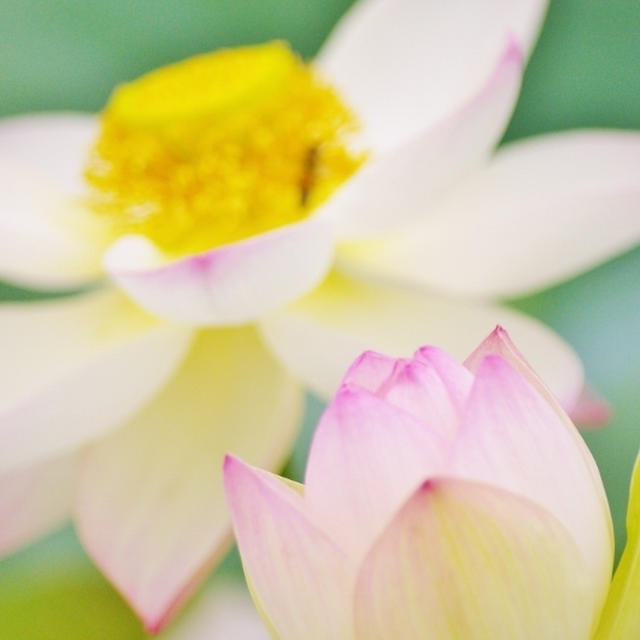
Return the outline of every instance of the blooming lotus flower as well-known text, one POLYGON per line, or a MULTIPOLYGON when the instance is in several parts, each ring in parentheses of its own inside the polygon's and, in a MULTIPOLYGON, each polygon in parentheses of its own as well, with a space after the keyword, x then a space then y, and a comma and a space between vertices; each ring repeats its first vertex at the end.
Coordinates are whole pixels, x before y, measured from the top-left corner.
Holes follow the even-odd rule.
MULTIPOLYGON (((632 640, 638 632, 594 636, 609 586, 613 556, 613 536, 607 502, 594 460, 566 414, 501 329, 497 330, 462 364, 435 347, 423 347, 413 357, 396 359, 367 351, 349 368, 342 385, 319 422, 311 448, 304 485, 297 485, 229 456, 225 464, 226 489, 244 569, 255 602, 274 638, 285 640, 333 638, 337 640, 414 639, 537 639, 588 640, 593 637, 632 640)), ((640 630, 638 575, 633 586, 636 610, 608 604, 602 629, 621 611, 640 630)), ((637 494, 634 510, 633 555, 637 558, 637 494)), ((611 626, 620 632, 624 626, 617 621, 611 626)))
POLYGON ((425 337, 462 354, 496 321, 508 323, 566 409, 582 410, 583 369, 572 350, 542 325, 497 303, 495 299, 541 287, 571 275, 635 243, 640 233, 637 182, 640 135, 618 132, 570 133, 513 144, 493 154, 515 102, 523 69, 545 9, 543 0, 438 3, 420 0, 371 0, 358 3, 331 35, 313 66, 302 63, 282 42, 222 51, 166 67, 116 89, 100 118, 79 114, 46 114, 7 119, 0 124, 0 275, 17 283, 55 289, 101 284, 72 297, 0 307, 0 515, 0 550, 6 552, 38 536, 72 512, 84 548, 153 631, 161 628, 225 549, 230 531, 218 468, 227 450, 270 470, 280 466, 294 439, 302 404, 301 382, 330 397, 346 364, 366 346, 399 351, 425 337))

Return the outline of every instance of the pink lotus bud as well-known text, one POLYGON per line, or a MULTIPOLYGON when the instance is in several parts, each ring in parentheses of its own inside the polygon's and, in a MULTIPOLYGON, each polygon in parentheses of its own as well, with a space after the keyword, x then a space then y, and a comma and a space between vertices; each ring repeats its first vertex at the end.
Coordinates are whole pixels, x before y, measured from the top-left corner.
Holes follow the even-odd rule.
POLYGON ((283 640, 364 640, 483 639, 588 640, 593 633, 608 590, 612 565, 613 543, 609 510, 597 468, 581 437, 550 392, 517 351, 505 331, 498 327, 463 364, 435 347, 423 347, 411 358, 393 358, 367 351, 348 370, 340 388, 321 419, 312 444, 304 486, 299 486, 228 456, 225 465, 226 490, 242 560, 255 601, 274 636, 283 640))

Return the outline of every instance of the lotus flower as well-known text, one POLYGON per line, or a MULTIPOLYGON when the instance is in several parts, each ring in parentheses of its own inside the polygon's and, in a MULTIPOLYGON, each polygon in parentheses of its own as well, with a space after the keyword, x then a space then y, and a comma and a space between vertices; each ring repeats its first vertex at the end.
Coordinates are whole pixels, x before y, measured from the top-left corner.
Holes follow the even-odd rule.
POLYGON ((462 364, 435 347, 423 347, 411 358, 395 359, 368 351, 355 361, 320 421, 311 447, 304 487, 229 457, 224 465, 227 494, 245 572, 256 605, 273 637, 282 640, 317 639, 354 640, 491 639, 634 640, 640 636, 640 572, 637 568, 640 471, 636 470, 630 510, 630 541, 601 615, 609 589, 613 555, 612 531, 608 507, 598 470, 578 431, 502 329, 498 329, 462 364))
POLYGON ((345 365, 365 346, 399 351, 425 337, 461 354, 497 321, 509 324, 566 408, 579 410, 583 381, 581 365, 569 347, 540 324, 492 301, 561 280, 635 243, 640 235, 637 180, 640 135, 618 132, 587 132, 556 135, 515 144, 493 154, 517 97, 522 71, 545 10, 544 0, 487 1, 368 0, 357 4, 332 33, 313 66, 303 63, 281 42, 206 54, 151 73, 116 89, 100 118, 82 114, 39 114, 4 120, 0 126, 0 276, 21 284, 55 289, 91 286, 75 296, 0 307, 0 549, 6 552, 47 531, 71 512, 86 550, 153 631, 161 628, 220 556, 231 534, 218 470, 227 450, 257 465, 276 470, 292 446, 302 407, 301 383, 330 396, 345 365))

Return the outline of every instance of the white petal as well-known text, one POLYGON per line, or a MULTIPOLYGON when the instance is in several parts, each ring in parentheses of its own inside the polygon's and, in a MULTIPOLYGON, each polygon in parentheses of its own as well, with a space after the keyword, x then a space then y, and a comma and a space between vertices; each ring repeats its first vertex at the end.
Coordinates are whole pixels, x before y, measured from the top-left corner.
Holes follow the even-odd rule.
POLYGON ((65 192, 59 191, 38 176, 15 166, 0 157, 0 277, 27 286, 45 289, 65 289, 77 287, 102 276, 101 253, 107 242, 107 236, 99 226, 97 219, 87 212, 65 192))
POLYGON ((70 516, 77 475, 77 453, 72 453, 19 470, 0 474, 0 555, 8 553, 29 543, 59 526, 70 516))
POLYGON ((224 325, 245 323, 303 294, 314 286, 324 275, 330 266, 333 254, 333 241, 329 224, 321 215, 307 220, 202 253, 163 264, 161 255, 149 241, 140 236, 127 236, 116 242, 105 255, 105 267, 110 276, 134 299, 143 307, 165 318, 193 325, 224 325))
POLYGON ((504 325, 540 375, 565 406, 573 406, 582 389, 583 375, 581 364, 572 349, 556 335, 538 321, 501 306, 451 300, 425 292, 382 285, 360 283, 333 273, 323 285, 304 298, 264 319, 261 324, 263 333, 272 349, 291 370, 321 396, 330 397, 335 391, 347 367, 359 354, 368 349, 396 355, 409 355, 420 345, 433 344, 445 349, 461 360, 498 324, 504 325))
POLYGON ((333 217, 339 234, 346 237, 375 233, 423 217, 435 200, 463 176, 485 162, 502 135, 518 94, 523 63, 522 54, 516 43, 508 42, 487 79, 467 101, 447 117, 417 132, 406 142, 390 150, 371 157, 354 177, 343 186, 327 204, 327 208, 333 217))
POLYGON ((0 120, 0 162, 8 161, 38 176, 59 191, 78 196, 84 191, 83 170, 93 141, 98 135, 98 121, 95 116, 81 113, 61 112, 25 115, 0 120))
POLYGON ((455 110, 476 92, 490 74, 509 39, 514 38, 526 52, 531 48, 546 6, 544 0, 487 0, 480 2, 469 0, 363 0, 340 22, 320 53, 318 62, 327 77, 337 84, 362 120, 375 148, 388 148, 455 110))
POLYGON ((70 450, 120 423, 147 401, 167 380, 187 349, 191 335, 189 330, 162 324, 134 306, 117 291, 105 289, 91 293, 52 301, 0 305, 0 352, 3 356, 0 371, 0 470, 4 471, 70 450))
POLYGON ((24 285, 42 288, 71 288, 101 277, 100 257, 107 240, 98 220, 85 211, 79 198, 82 188, 82 165, 96 126, 95 119, 89 116, 65 114, 59 115, 50 114, 41 116, 26 116, 0 121, 0 276, 24 285))
POLYGON ((280 367, 262 345, 254 328, 200 331, 180 370, 156 398, 126 425, 92 447, 85 459, 80 478, 76 517, 79 535, 90 555, 131 604, 150 631, 162 628, 228 547, 231 527, 223 493, 222 462, 227 451, 242 456, 256 464, 273 470, 282 464, 292 445, 300 423, 303 400, 301 389, 280 367))
POLYGON ((508 145, 497 153, 493 161, 457 189, 432 216, 388 241, 349 249, 340 259, 352 269, 422 284, 450 293, 480 296, 511 296, 532 292, 573 276, 640 242, 640 134, 636 132, 584 132, 548 135, 508 145))

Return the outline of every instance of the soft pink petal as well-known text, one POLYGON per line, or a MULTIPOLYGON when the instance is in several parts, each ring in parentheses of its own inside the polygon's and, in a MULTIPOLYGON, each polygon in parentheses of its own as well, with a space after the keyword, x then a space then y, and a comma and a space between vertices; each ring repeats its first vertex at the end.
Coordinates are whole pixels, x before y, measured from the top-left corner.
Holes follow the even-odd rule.
POLYGON ((637 175, 640 162, 640 132, 620 131, 576 131, 547 135, 512 143, 499 150, 492 161, 454 189, 428 217, 387 239, 378 246, 339 259, 353 262, 351 268, 369 276, 386 277, 460 296, 489 297, 508 297, 531 293, 572 277, 636 245, 640 240, 640 182, 637 175))
MULTIPOLYGON (((514 343, 505 327, 497 325, 493 331, 480 343, 466 359, 464 365, 475 374, 487 355, 498 355, 508 362, 515 370, 527 379, 544 398, 555 406, 561 419, 565 419, 566 415, 557 405, 558 401, 565 408, 573 407, 582 390, 584 384, 582 378, 577 376, 573 378, 575 384, 571 387, 567 387, 567 392, 562 396, 556 398, 551 392, 548 379, 543 380, 514 343)), ((535 350, 527 349, 528 357, 535 357, 535 350)))
POLYGON ((561 417, 554 403, 550 403, 500 355, 488 355, 478 365, 475 382, 468 401, 466 417, 460 429, 451 461, 446 473, 500 487, 531 500, 553 514, 571 533, 587 564, 588 576, 596 601, 604 597, 610 577, 613 551, 611 520, 602 483, 592 458, 575 428, 561 417))
POLYGON ((128 236, 118 241, 106 254, 105 267, 110 276, 137 302, 150 311, 168 319, 192 325, 224 325, 245 323, 303 294, 317 284, 329 268, 332 259, 333 245, 330 228, 323 218, 316 217, 203 253, 163 264, 157 251, 147 240, 138 236, 128 236))
POLYGON ((356 587, 355 610, 357 640, 449 640, 456 638, 469 640, 585 640, 589 637, 600 602, 594 602, 583 557, 566 530, 552 515, 534 504, 501 490, 477 484, 449 479, 435 479, 424 484, 403 507, 368 555, 360 571, 356 587))
POLYGON ((258 607, 265 617, 273 635, 281 640, 334 640, 350 640, 352 636, 351 601, 352 575, 349 561, 330 539, 305 516, 302 499, 292 490, 264 472, 253 468, 232 457, 228 457, 225 464, 225 484, 236 537, 246 575, 258 607))
POLYGON ((441 471, 448 448, 433 422, 439 418, 440 407, 435 406, 431 417, 424 415, 427 424, 367 391, 346 386, 341 389, 323 415, 316 429, 310 452, 305 481, 305 500, 311 513, 340 545, 355 556, 362 554, 388 522, 396 508, 427 477, 441 471))
POLYGON ((277 364, 261 344, 253 328, 200 331, 184 363, 160 394, 124 426, 93 446, 87 454, 81 472, 75 517, 79 536, 94 561, 115 584, 152 632, 162 628, 225 551, 230 540, 230 523, 224 499, 221 468, 225 453, 231 451, 265 468, 276 469, 285 460, 298 431, 303 402, 301 389, 277 364))
MULTIPOLYGON (((610 418, 610 410, 606 402, 587 387, 579 377, 574 378, 576 385, 572 388, 565 385, 565 393, 559 397, 555 397, 548 385, 549 380, 543 381, 537 374, 511 339, 507 331, 502 326, 497 326, 466 359, 465 364, 474 373, 486 355, 499 355, 509 362, 516 370, 528 380, 546 400, 556 407, 560 419, 567 421, 566 410, 580 427, 599 426, 610 418), (564 410, 558 406, 558 401, 564 410)), ((553 388, 561 388, 555 384, 553 388)))
POLYGON ((329 78, 336 83, 362 120, 377 148, 388 148, 456 110, 477 91, 491 73, 507 41, 514 38, 527 53, 533 44, 547 3, 541 0, 490 0, 480 3, 467 0, 451 0, 445 3, 421 0, 365 0, 358 3, 338 25, 319 54, 318 63, 329 78))
POLYGON ((61 525, 70 515, 77 474, 77 454, 73 453, 46 461, 24 469, 0 474, 0 555, 6 554, 27 544, 61 525))
POLYGON ((400 223, 414 221, 428 215, 430 206, 465 175, 485 162, 502 135, 517 96, 523 64, 522 54, 517 44, 509 40, 489 77, 468 100, 445 118, 421 127, 408 140, 395 144, 392 149, 374 153, 359 172, 329 201, 327 208, 334 217, 338 233, 344 237, 354 237, 396 229, 400 223))
POLYGON ((587 385, 583 389, 575 404, 569 411, 569 415, 576 425, 583 429, 592 429, 601 427, 610 421, 612 417, 612 409, 608 402, 595 391, 587 385))
POLYGON ((0 471, 5 471, 71 450, 119 425, 149 400, 168 379, 188 348, 191 337, 190 330, 161 323, 137 308, 117 291, 104 289, 89 293, 51 301, 5 304, 0 307, 0 352, 3 356, 0 371, 0 471))
POLYGON ((461 363, 444 350, 434 346, 423 346, 414 353, 414 359, 425 364, 436 373, 441 383, 445 386, 451 402, 456 414, 460 414, 464 409, 473 381, 473 377, 461 363))
POLYGON ((475 374, 486 357, 492 355, 496 355, 500 356, 509 363, 522 375, 535 385, 538 390, 544 389, 544 384, 539 378, 525 357, 512 340, 508 332, 504 327, 497 325, 487 336, 467 357, 464 364, 467 368, 475 374))
POLYGON ((427 426, 445 436, 451 435, 456 431, 462 410, 473 381, 473 376, 458 362, 439 349, 432 347, 421 350, 416 359, 392 358, 373 352, 366 352, 359 357, 350 368, 342 382, 351 387, 356 386, 365 389, 425 422, 427 426))
POLYGON ((353 387, 360 387, 373 393, 383 390, 387 382, 393 375, 397 367, 406 361, 396 358, 372 351, 365 351, 351 364, 342 380, 342 385, 349 385, 353 387))

